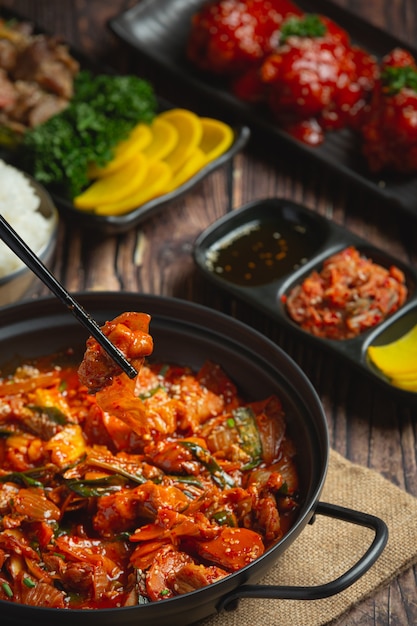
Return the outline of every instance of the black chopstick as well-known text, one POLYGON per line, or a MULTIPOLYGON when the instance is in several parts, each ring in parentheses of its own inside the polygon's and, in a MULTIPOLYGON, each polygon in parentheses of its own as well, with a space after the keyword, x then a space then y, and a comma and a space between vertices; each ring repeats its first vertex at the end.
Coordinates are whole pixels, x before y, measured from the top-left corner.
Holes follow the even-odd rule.
POLYGON ((64 303, 69 310, 97 341, 109 355, 130 378, 134 378, 138 373, 137 371, 125 357, 121 351, 114 345, 102 331, 97 323, 83 308, 65 289, 21 238, 0 213, 0 237, 4 242, 47 287, 64 303))

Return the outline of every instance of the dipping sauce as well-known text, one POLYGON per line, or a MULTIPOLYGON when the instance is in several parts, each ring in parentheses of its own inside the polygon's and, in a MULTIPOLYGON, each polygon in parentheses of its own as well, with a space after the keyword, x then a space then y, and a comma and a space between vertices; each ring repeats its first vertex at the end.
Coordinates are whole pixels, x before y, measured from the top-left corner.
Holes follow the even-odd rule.
POLYGON ((311 236, 310 230, 303 224, 295 222, 271 220, 265 221, 254 220, 237 228, 214 244, 206 254, 206 264, 208 269, 227 281, 243 286, 256 286, 272 282, 295 270, 307 262, 317 248, 317 243, 311 236))

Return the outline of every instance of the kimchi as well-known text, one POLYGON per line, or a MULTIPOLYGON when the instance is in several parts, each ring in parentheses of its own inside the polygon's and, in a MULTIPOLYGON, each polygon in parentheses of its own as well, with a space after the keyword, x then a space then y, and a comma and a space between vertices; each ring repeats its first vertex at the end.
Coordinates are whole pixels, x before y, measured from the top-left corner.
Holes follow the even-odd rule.
POLYGON ((282 538, 294 522, 300 502, 295 447, 287 433, 285 412, 280 399, 276 395, 249 402, 244 400, 232 380, 219 365, 208 360, 196 372, 186 365, 151 361, 152 339, 148 333, 149 315, 127 313, 104 325, 103 331, 137 368, 138 374, 134 381, 116 368, 93 339, 89 339, 81 366, 72 359, 73 350, 20 364, 15 371, 0 380, 0 599, 28 605, 68 609, 94 609, 132 606, 173 597, 207 586, 251 563, 282 538))

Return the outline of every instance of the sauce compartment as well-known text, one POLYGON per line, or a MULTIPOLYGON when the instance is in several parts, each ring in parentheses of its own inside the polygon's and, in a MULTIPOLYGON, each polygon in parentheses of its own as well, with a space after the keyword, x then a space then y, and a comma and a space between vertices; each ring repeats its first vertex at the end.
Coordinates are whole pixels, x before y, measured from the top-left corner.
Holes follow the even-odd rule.
POLYGON ((212 282, 232 295, 249 303, 267 314, 280 324, 323 348, 339 355, 377 382, 411 400, 417 400, 417 392, 397 387, 370 361, 367 351, 369 345, 378 345, 390 342, 402 335, 417 322, 417 271, 339 225, 290 200, 279 198, 272 198, 252 202, 214 222, 196 240, 194 247, 194 261, 201 272, 212 282), (301 284, 314 270, 321 272, 324 260, 352 246, 364 257, 388 270, 393 265, 404 273, 407 290, 405 301, 385 318, 351 338, 338 339, 317 336, 304 329, 290 317, 284 301, 293 288, 301 284))
POLYGON ((257 287, 274 283, 302 268, 318 255, 331 236, 330 224, 321 220, 319 216, 290 201, 268 199, 261 202, 255 201, 217 221, 203 233, 196 243, 195 254, 198 265, 218 281, 227 283, 243 289, 257 287))

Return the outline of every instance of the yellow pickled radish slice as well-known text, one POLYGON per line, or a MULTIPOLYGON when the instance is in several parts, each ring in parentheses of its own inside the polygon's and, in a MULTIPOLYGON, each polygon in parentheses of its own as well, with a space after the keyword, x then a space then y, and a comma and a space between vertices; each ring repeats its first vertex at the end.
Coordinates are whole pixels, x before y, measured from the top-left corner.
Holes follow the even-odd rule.
POLYGON ((88 177, 92 179, 107 176, 125 165, 136 153, 144 150, 152 141, 153 137, 151 127, 144 123, 138 123, 132 130, 128 138, 116 145, 114 158, 104 167, 99 167, 92 164, 88 169, 88 177))
POLYGON ((205 164, 205 155, 200 148, 196 148, 185 164, 182 167, 170 180, 165 188, 164 193, 168 193, 179 187, 197 173, 205 164))
POLYGON ((185 109, 178 108, 165 111, 159 115, 160 118, 169 122, 177 129, 179 135, 177 144, 164 160, 168 163, 174 175, 179 171, 199 145, 202 137, 202 125, 199 117, 194 113, 185 109))
POLYGON ((117 202, 128 196, 141 185, 146 175, 148 167, 148 163, 146 157, 141 153, 136 153, 125 166, 106 176, 98 179, 93 183, 81 194, 74 198, 74 206, 80 209, 94 209, 96 206, 106 204, 117 202))
POLYGON ((391 384, 395 386, 403 389, 409 391, 417 391, 417 377, 416 375, 413 379, 395 378, 390 379, 391 384))
POLYGON ((165 189, 172 175, 172 173, 168 165, 162 161, 154 161, 149 164, 146 176, 136 190, 132 191, 129 196, 117 202, 110 203, 96 206, 95 213, 99 215, 122 215, 140 206, 165 192, 165 189))
POLYGON ((143 152, 149 161, 161 160, 167 157, 172 151, 178 143, 179 135, 178 131, 173 124, 157 115, 154 119, 150 127, 152 134, 152 140, 143 150, 143 152))
POLYGON ((203 132, 199 147, 204 152, 206 163, 213 161, 226 151, 232 144, 234 139, 234 133, 232 128, 228 125, 220 120, 204 117, 201 120, 203 132))
POLYGON ((372 362, 384 373, 389 377, 397 377, 415 372, 417 376, 417 323, 413 328, 402 336, 397 340, 388 344, 379 346, 369 346, 368 351, 368 355, 372 362))

